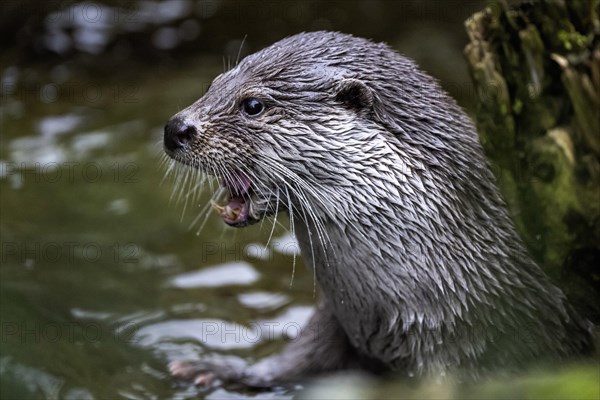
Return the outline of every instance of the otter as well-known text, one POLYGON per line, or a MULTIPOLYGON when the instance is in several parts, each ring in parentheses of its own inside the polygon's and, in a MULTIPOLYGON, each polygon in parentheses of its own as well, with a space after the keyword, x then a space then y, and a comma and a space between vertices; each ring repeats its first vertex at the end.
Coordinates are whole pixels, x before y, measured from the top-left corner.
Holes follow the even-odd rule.
POLYGON ((594 351, 593 325, 577 314, 558 287, 554 286, 528 253, 511 220, 470 118, 432 77, 421 71, 412 61, 383 44, 341 33, 318 31, 290 36, 242 60, 232 69, 216 77, 203 97, 171 118, 164 130, 164 148, 170 159, 217 178, 228 198, 225 204, 215 206, 225 223, 239 228, 281 213, 288 215, 306 265, 315 275, 321 298, 312 317, 300 335, 279 353, 249 365, 216 358, 195 363, 172 362, 170 372, 179 377, 194 377, 199 385, 215 378, 261 388, 299 380, 312 375, 349 368, 418 376, 447 374, 475 378, 492 370, 516 371, 534 361, 555 361, 584 355, 594 351))

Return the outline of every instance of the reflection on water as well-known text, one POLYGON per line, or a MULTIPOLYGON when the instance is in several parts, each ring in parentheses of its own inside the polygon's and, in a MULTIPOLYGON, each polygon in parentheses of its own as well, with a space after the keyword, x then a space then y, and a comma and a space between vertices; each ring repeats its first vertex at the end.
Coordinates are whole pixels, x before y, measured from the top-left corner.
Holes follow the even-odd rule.
MULTIPOLYGON (((190 77, 199 77, 197 64, 190 70, 183 70, 162 85, 153 85, 154 76, 146 76, 131 85, 144 89, 143 99, 133 104, 107 101, 99 105, 67 98, 64 104, 56 100, 49 109, 38 97, 8 97, 1 110, 4 117, 0 163, 2 258, 0 285, 2 336, 0 367, 3 395, 19 398, 196 398, 198 389, 174 383, 166 372, 167 362, 176 359, 192 359, 215 353, 243 359, 273 352, 285 341, 293 340, 311 312, 313 300, 312 275, 299 273, 289 289, 293 258, 298 249, 293 238, 280 226, 267 246, 271 224, 240 230, 225 227, 217 216, 211 217, 199 236, 186 228, 205 203, 204 198, 181 218, 182 206, 169 201, 174 182, 161 183, 165 171, 158 168, 162 126, 178 104, 185 104, 198 95, 199 87, 190 84, 190 77), (159 107, 148 119, 138 117, 141 105, 159 107), (182 88, 174 95, 178 100, 165 99, 164 85, 182 88), (27 118, 16 117, 10 109, 23 109, 27 118), (167 100, 173 102, 169 111, 160 109, 167 100)), ((220 390, 199 395, 237 398, 241 395, 220 390)))
MULTIPOLYGON (((226 321, 220 320, 202 320, 172 320, 147 326, 139 330, 137 334, 139 337, 137 343, 142 346, 156 346, 159 342, 164 341, 170 342, 174 340, 183 339, 192 339, 211 349, 220 350, 226 350, 241 349, 253 347, 255 343, 254 339, 258 334, 252 329, 248 329, 241 325, 226 321)), ((185 354, 184 357, 189 360, 191 354, 185 354)))
POLYGON ((246 307, 247 307, 259 310, 269 310, 277 308, 283 305, 289 301, 289 297, 283 294, 279 293, 257 292, 252 292, 250 293, 241 293, 238 297, 238 301, 246 307))
MULTIPOLYGON (((300 330, 308 320, 312 312, 312 307, 290 307, 280 314, 269 319, 252 321, 248 326, 224 320, 214 319, 201 319, 171 320, 147 325, 135 332, 136 344, 141 346, 156 347, 161 343, 167 343, 169 351, 164 355, 169 358, 174 341, 186 339, 194 341, 209 349, 220 350, 249 349, 262 342, 282 338, 292 340, 296 339, 300 330)), ((194 355, 184 352, 180 352, 181 356, 171 359, 176 359, 182 356, 187 359, 194 355)))
POLYGON ((249 285, 255 282, 259 279, 259 274, 248 262, 231 262, 215 266, 207 267, 201 270, 178 275, 172 278, 170 282, 172 286, 182 288, 215 287, 233 285, 249 285))
MULTIPOLYGON (((116 7, 99 3, 76 3, 49 14, 45 19, 44 45, 49 49, 58 53, 66 53, 74 48, 78 50, 94 54, 98 54, 105 51, 106 47, 117 35, 121 31, 128 31, 132 32, 141 31, 149 25, 164 25, 183 18, 189 14, 193 4, 191 0, 170 0, 161 2, 145 1, 131 4, 136 8, 131 9, 116 7)), ((189 23, 180 27, 181 33, 175 28, 164 27, 156 31, 153 39, 154 45, 160 49, 167 49, 172 48, 183 38, 191 41, 198 33, 199 28, 194 29, 189 23)))

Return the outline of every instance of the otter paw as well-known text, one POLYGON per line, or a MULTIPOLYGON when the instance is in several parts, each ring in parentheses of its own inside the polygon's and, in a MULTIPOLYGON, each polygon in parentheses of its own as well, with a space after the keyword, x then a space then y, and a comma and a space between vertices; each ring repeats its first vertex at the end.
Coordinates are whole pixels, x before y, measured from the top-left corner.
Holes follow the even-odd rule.
POLYGON ((171 375, 175 378, 192 382, 196 385, 206 387, 211 386, 216 383, 217 375, 201 366, 196 362, 180 360, 169 362, 168 368, 171 375))
POLYGON ((205 386, 203 387, 213 386, 213 385, 217 379, 216 374, 212 372, 206 372, 198 373, 194 379, 194 384, 197 386, 205 386))
POLYGON ((199 386, 215 386, 223 382, 240 383, 246 378, 245 373, 247 366, 247 362, 241 358, 229 356, 214 356, 205 358, 201 360, 193 361, 177 360, 169 363, 168 368, 171 375, 175 378, 191 382, 199 386))
POLYGON ((172 376, 179 379, 189 380, 193 378, 193 377, 197 372, 197 368, 193 362, 181 360, 176 360, 169 363, 168 366, 169 371, 172 376))

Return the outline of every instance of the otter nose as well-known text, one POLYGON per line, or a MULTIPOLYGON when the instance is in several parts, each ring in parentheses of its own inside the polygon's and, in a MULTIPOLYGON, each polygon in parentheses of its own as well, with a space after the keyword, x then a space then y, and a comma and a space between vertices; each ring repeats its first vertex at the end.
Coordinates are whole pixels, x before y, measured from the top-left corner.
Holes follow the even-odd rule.
POLYGON ((169 150, 175 150, 184 146, 192 141, 197 132, 196 128, 192 125, 186 124, 182 119, 174 118, 168 122, 164 129, 164 146, 169 150))

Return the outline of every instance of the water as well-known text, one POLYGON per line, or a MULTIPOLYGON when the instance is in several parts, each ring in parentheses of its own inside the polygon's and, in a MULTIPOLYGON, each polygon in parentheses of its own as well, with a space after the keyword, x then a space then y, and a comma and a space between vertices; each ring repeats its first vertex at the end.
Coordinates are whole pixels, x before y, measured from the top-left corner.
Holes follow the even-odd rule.
MULTIPOLYGON (((209 81, 216 72, 205 65, 219 65, 201 60, 168 72, 151 71, 125 83, 97 80, 57 83, 37 91, 12 93, 3 99, 2 149, 0 154, 1 226, 2 243, 0 293, 2 398, 193 398, 199 394, 195 387, 178 384, 167 376, 166 364, 173 359, 195 359, 210 352, 250 358, 271 354, 296 334, 309 315, 314 301, 312 276, 302 270, 300 261, 291 285, 293 257, 290 253, 290 238, 283 227, 277 227, 270 245, 265 247, 272 226, 268 223, 241 230, 225 227, 218 215, 211 215, 199 236, 189 226, 207 200, 208 193, 183 213, 183 200, 172 199, 173 181, 163 180, 165 169, 160 167, 162 128, 169 116, 201 94, 201 82, 209 81)), ((211 396, 224 397, 228 392, 220 389, 211 396)), ((34 78, 41 83, 48 78, 42 74, 34 78)))

